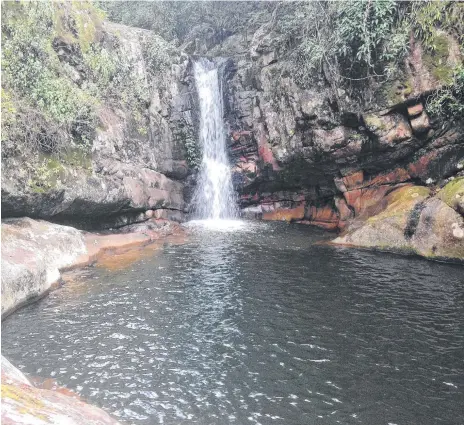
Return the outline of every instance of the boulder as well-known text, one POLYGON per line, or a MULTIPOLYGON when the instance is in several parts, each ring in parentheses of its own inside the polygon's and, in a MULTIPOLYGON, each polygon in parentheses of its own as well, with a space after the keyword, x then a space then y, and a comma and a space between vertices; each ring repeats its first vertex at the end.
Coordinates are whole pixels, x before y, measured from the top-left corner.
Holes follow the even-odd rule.
POLYGON ((423 187, 410 185, 395 190, 386 197, 386 208, 380 213, 369 218, 356 226, 353 226, 352 230, 348 229, 347 233, 335 239, 334 243, 376 248, 395 249, 399 249, 406 250, 410 249, 410 244, 405 237, 405 232, 409 217, 411 212, 417 204, 424 201, 429 196, 429 189, 423 187))
POLYGON ((52 390, 37 388, 28 380, 26 376, 12 365, 3 355, 1 359, 2 381, 1 400, 2 404, 1 419, 3 425, 57 425, 61 424, 74 425, 116 425, 121 424, 101 409, 90 405, 80 400, 77 394, 73 394, 68 390, 59 388, 52 390))
POLYGON ((2 239, 1 262, 2 268, 1 285, 2 289, 1 308, 2 318, 20 306, 44 295, 60 278, 60 269, 71 266, 82 255, 86 252, 86 248, 82 232, 76 229, 29 218, 7 219, 2 222, 2 239))
POLYGON ((459 177, 452 180, 448 183, 438 192, 437 197, 438 198, 445 203, 450 207, 457 211, 462 215, 464 215, 464 177, 459 177))
POLYGON ((438 198, 434 197, 426 201, 421 212, 417 226, 410 242, 415 252, 428 258, 439 258, 464 259, 464 218, 452 208, 438 198))
POLYGON ((96 261, 101 254, 108 250, 147 245, 160 238, 170 234, 178 227, 165 220, 167 219, 184 220, 179 211, 167 210, 157 210, 152 218, 147 218, 143 212, 139 221, 145 221, 141 224, 134 224, 124 227, 117 233, 112 232, 96 233, 83 232, 74 228, 31 218, 10 218, 2 221, 1 259, 2 274, 1 279, 1 314, 3 318, 23 305, 32 302, 45 295, 61 281, 61 271, 69 268, 87 265, 96 261))
POLYGON ((396 189, 386 196, 383 201, 386 205, 382 212, 352 224, 344 234, 332 242, 336 244, 349 245, 396 251, 406 253, 415 253, 425 257, 450 260, 464 260, 464 221, 463 216, 441 199, 446 199, 453 205, 458 206, 454 202, 456 193, 460 193, 459 184, 438 191, 438 196, 430 197, 430 190, 424 187, 408 185, 396 189))

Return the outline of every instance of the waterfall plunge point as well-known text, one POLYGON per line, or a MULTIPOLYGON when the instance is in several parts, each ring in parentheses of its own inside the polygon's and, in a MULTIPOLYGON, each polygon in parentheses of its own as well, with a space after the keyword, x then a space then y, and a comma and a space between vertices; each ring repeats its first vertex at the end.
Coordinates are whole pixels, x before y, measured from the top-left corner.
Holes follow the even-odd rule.
POLYGON ((243 222, 236 220, 238 213, 235 194, 233 189, 231 172, 226 149, 225 129, 223 123, 223 112, 222 95, 219 83, 218 71, 214 64, 204 58, 194 63, 194 73, 200 108, 200 129, 199 133, 202 152, 202 160, 198 176, 198 181, 193 200, 196 220, 192 222, 216 230, 235 230, 244 226, 243 222))

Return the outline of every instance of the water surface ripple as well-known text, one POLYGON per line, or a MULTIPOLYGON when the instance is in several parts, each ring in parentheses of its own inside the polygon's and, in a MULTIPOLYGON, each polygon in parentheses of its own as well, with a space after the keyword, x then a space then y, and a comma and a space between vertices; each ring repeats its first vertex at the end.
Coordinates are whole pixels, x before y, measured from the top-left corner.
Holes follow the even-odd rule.
POLYGON ((256 224, 229 232, 194 227, 189 243, 178 246, 166 245, 154 258, 144 259, 121 273, 92 268, 83 282, 66 285, 42 301, 21 310, 5 321, 2 334, 3 353, 26 372, 34 375, 49 376, 130 424, 322 424, 411 425, 462 424, 464 404, 464 293, 463 267, 407 257, 313 244, 327 236, 322 232, 304 227, 279 224, 256 224))

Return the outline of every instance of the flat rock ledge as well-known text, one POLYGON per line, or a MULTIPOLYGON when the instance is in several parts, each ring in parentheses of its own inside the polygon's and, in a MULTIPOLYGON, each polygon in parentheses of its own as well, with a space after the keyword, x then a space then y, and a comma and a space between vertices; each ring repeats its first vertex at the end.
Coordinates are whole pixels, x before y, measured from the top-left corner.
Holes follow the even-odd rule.
POLYGON ((81 401, 77 395, 73 395, 70 391, 50 390, 35 387, 26 377, 23 373, 13 366, 7 359, 2 356, 1 361, 1 381, 1 399, 2 405, 1 424, 6 425, 19 425, 23 424, 46 425, 119 425, 121 424, 101 409, 81 401))
MULTIPOLYGON (((177 224, 164 219, 152 218, 142 223, 121 228, 119 233, 89 233, 70 227, 28 218, 15 218, 2 220, 1 259, 2 274, 1 285, 1 309, 2 319, 24 305, 38 300, 60 284, 62 272, 92 264, 100 258, 126 251, 133 248, 156 245, 155 242, 164 240, 170 236, 183 236, 183 229, 177 224)), ((105 412, 80 400, 78 396, 65 388, 46 389, 37 387, 7 360, 2 355, 1 423, 7 425, 19 424, 94 425, 120 424, 105 412)))
POLYGON ((25 217, 2 220, 1 259, 2 274, 1 279, 2 298, 1 303, 1 315, 3 319, 21 306, 33 302, 47 294, 50 290, 58 286, 61 280, 61 272, 88 265, 96 261, 99 256, 110 250, 135 247, 146 245, 170 235, 182 233, 182 229, 178 224, 162 219, 152 218, 143 223, 124 227, 117 233, 89 233, 71 227, 25 217))

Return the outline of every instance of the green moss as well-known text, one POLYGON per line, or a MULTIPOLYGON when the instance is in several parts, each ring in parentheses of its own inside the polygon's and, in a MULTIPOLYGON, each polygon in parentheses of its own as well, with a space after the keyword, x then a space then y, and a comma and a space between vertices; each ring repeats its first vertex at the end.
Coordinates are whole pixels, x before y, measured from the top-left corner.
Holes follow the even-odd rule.
POLYGON ((444 84, 449 84, 452 82, 453 72, 453 68, 447 64, 449 53, 449 48, 450 50, 449 42, 446 36, 441 34, 434 37, 433 42, 434 49, 428 52, 423 55, 423 62, 426 67, 431 73, 436 80, 444 84))
POLYGON ((421 197, 423 198, 428 196, 430 193, 430 189, 424 186, 406 186, 393 191, 389 196, 389 201, 392 203, 398 202, 403 203, 411 201, 416 200, 421 197))
POLYGON ((459 177, 461 178, 456 178, 447 184, 438 192, 437 197, 451 207, 456 209, 459 202, 464 202, 464 177, 459 177))
POLYGON ((387 83, 387 84, 383 92, 388 105, 394 105, 402 102, 406 99, 412 94, 413 90, 412 85, 410 79, 406 80, 396 80, 391 83, 387 83))
POLYGON ((55 31, 55 34, 64 41, 70 44, 79 44, 82 53, 86 53, 90 48, 92 44, 96 39, 96 34, 101 26, 104 15, 102 11, 93 6, 90 2, 84 1, 71 1, 73 2, 64 3, 54 8, 54 14, 53 18, 55 31), (69 15, 72 15, 73 19, 70 24, 69 15))
POLYGON ((147 127, 143 126, 140 126, 137 130, 140 135, 145 136, 148 134, 148 130, 147 127))
POLYGON ((90 152, 86 150, 82 149, 72 149, 67 152, 60 157, 61 162, 64 164, 68 164, 74 167, 81 168, 85 170, 92 170, 92 156, 90 152))
POLYGON ((34 169, 34 173, 28 181, 28 185, 30 190, 36 193, 45 193, 56 188, 60 183, 60 182, 66 178, 66 169, 61 162, 61 161, 56 158, 46 155, 40 155, 40 164, 34 169))
POLYGON ((367 127, 372 131, 379 130, 385 130, 386 128, 385 124, 378 116, 374 115, 368 115, 364 117, 365 125, 366 123, 367 127))
POLYGON ((397 220, 399 224, 403 221, 405 225, 408 216, 411 211, 418 202, 422 201, 428 197, 431 190, 423 186, 406 186, 395 190, 387 196, 387 208, 379 214, 369 218, 367 222, 372 223, 387 219, 392 219, 397 220))

